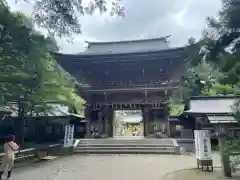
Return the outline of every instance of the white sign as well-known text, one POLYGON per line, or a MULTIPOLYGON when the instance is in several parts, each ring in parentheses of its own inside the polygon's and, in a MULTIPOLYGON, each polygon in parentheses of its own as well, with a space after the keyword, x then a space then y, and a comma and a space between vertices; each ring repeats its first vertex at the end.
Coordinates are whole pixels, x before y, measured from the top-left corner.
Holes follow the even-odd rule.
POLYGON ((195 143, 196 155, 197 159, 202 160, 211 160, 212 158, 211 142, 210 137, 210 132, 207 130, 196 130, 194 131, 195 139, 195 143))
POLYGON ((195 144, 196 158, 199 159, 199 142, 198 144, 199 140, 198 134, 199 136, 199 134, 197 130, 194 130, 194 134, 195 144))
POLYGON ((69 124, 65 126, 65 132, 64 143, 64 147, 69 147, 73 146, 74 132, 74 125, 69 125, 69 124))

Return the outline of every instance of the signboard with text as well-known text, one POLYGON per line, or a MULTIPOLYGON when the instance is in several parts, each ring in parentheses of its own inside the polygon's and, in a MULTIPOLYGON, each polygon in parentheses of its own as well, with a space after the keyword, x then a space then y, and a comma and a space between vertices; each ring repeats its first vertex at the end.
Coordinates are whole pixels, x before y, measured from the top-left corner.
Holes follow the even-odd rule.
POLYGON ((210 136, 210 132, 207 130, 196 130, 194 131, 195 139, 195 143, 196 155, 197 159, 202 160, 211 160, 212 158, 211 141, 210 136))
POLYGON ((73 146, 74 136, 74 125, 70 124, 69 124, 65 126, 65 132, 64 143, 64 147, 69 147, 73 146))
POLYGON ((199 147, 198 143, 199 139, 198 138, 198 134, 199 134, 197 130, 194 130, 194 134, 195 144, 196 158, 199 159, 199 147))

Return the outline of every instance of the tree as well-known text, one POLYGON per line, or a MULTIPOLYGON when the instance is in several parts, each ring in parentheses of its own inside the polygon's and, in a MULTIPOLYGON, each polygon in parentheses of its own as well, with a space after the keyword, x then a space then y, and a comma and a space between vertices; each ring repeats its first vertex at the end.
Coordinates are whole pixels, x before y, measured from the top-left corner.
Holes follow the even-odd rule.
POLYGON ((78 0, 22 0, 27 2, 29 1, 34 6, 33 19, 39 26, 47 29, 51 35, 55 34, 59 36, 68 36, 73 33, 77 33, 77 34, 81 33, 81 15, 90 15, 94 13, 109 13, 113 16, 119 16, 124 17, 124 7, 120 3, 121 0, 113 0, 109 1, 105 0, 91 0, 86 1, 78 0))
MULTIPOLYGON (((214 32, 208 37, 209 41, 206 45, 206 51, 207 57, 206 59, 211 63, 218 67, 223 74, 222 78, 218 80, 222 84, 226 85, 230 85, 234 89, 235 87, 236 94, 239 94, 240 72, 240 60, 239 62, 240 54, 240 19, 239 15, 240 9, 240 2, 235 0, 222 0, 222 9, 219 14, 220 19, 209 18, 209 26, 214 32)), ((239 109, 239 102, 236 102, 236 106, 238 106, 233 109, 239 109)))
MULTIPOLYGON (((188 42, 188 58, 186 62, 186 73, 182 79, 180 87, 175 97, 182 99, 186 101, 186 97, 197 95, 215 95, 217 94, 226 95, 230 94, 235 95, 239 94, 240 74, 240 62, 239 60, 240 56, 239 52, 240 34, 240 27, 239 25, 240 19, 238 15, 240 11, 240 2, 233 0, 222 0, 223 4, 223 7, 219 14, 220 19, 208 18, 208 28, 204 30, 202 38, 198 41, 191 37, 188 42)), ((239 109, 237 101, 235 109, 239 109)))
POLYGON ((55 102, 71 106, 84 101, 76 94, 74 82, 71 77, 66 72, 62 70, 52 57, 49 51, 57 50, 57 46, 51 37, 46 38, 37 32, 29 28, 33 27, 26 17, 19 13, 11 13, 7 6, 0 6, 1 9, 0 14, 0 56, 1 54, 0 63, 0 75, 1 103, 8 104, 18 112, 18 119, 17 123, 18 129, 17 136, 20 143, 24 142, 24 120, 25 116, 35 116, 39 114, 46 113, 49 109, 48 102, 55 102), (27 27, 25 24, 27 21, 27 27))

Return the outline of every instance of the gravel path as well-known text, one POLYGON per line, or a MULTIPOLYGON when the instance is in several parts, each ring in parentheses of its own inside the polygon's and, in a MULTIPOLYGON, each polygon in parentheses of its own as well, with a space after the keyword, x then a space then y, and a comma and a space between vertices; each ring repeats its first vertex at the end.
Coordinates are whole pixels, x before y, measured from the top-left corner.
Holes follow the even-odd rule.
MULTIPOLYGON (((131 180, 135 179, 140 180, 156 180, 163 179, 164 175, 171 172, 182 169, 196 167, 196 160, 194 156, 172 155, 72 155, 74 156, 65 157, 45 163, 37 164, 33 167, 28 167, 15 169, 13 173, 13 180, 80 180, 131 180)), ((215 164, 219 165, 219 159, 217 155, 214 159, 215 164)))

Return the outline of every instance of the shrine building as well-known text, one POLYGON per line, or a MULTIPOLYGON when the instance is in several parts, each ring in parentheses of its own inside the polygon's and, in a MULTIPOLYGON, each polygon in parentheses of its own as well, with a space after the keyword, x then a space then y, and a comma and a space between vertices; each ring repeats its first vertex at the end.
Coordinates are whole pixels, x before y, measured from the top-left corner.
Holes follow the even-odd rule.
POLYGON ((178 88, 179 81, 185 71, 184 60, 187 58, 186 47, 170 48, 167 36, 155 39, 149 39, 128 41, 110 42, 85 42, 89 45, 83 53, 75 54, 67 54, 53 53, 54 57, 59 64, 68 72, 77 79, 79 83, 78 88, 79 95, 84 98, 86 102, 85 111, 85 115, 87 119, 86 124, 86 138, 91 137, 91 124, 97 124, 100 137, 113 137, 113 121, 114 111, 119 110, 141 110, 144 135, 146 137, 154 137, 156 132, 160 133, 162 137, 167 137, 170 135, 169 128, 169 97, 174 89, 178 88))

